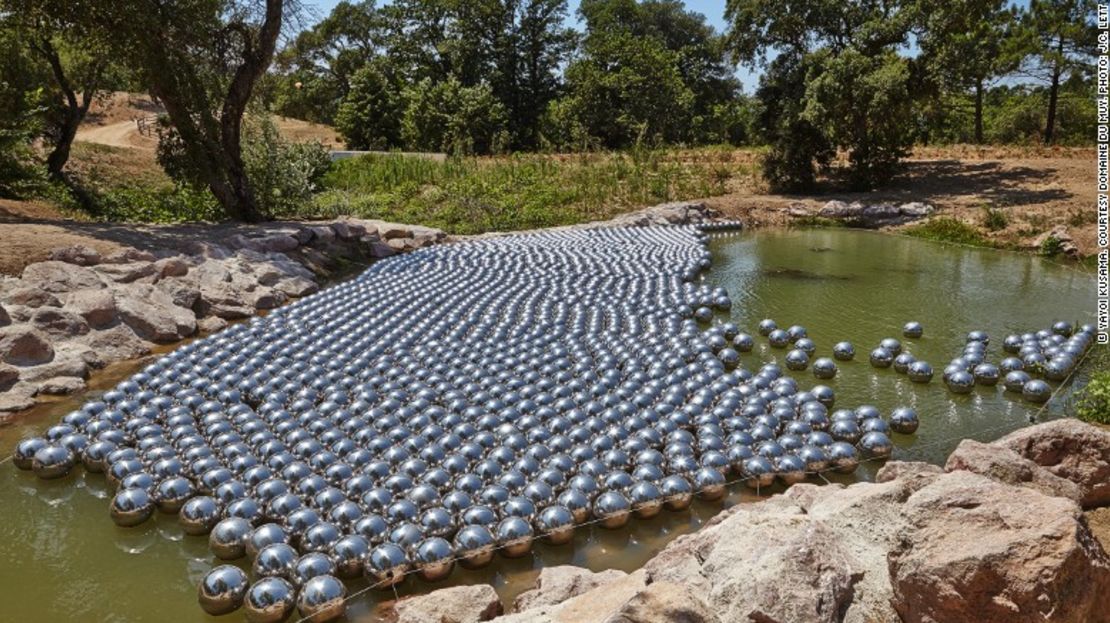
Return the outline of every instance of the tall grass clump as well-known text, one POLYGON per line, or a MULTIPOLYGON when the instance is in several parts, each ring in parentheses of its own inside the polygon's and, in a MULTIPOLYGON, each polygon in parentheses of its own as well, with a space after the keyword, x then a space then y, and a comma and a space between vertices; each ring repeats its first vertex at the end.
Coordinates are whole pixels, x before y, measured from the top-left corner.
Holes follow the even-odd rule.
POLYGON ((955 218, 945 216, 941 216, 904 229, 904 234, 930 240, 976 246, 992 246, 990 242, 978 231, 974 227, 955 218))
POLYGON ((346 215, 428 225, 459 234, 556 226, 609 218, 627 210, 658 203, 724 194, 730 179, 748 165, 732 163, 727 152, 694 158, 678 151, 636 150, 623 153, 597 153, 566 155, 521 155, 487 158, 452 158, 441 161, 401 155, 371 155, 337 162, 322 180, 323 190, 301 216, 332 217, 346 215))

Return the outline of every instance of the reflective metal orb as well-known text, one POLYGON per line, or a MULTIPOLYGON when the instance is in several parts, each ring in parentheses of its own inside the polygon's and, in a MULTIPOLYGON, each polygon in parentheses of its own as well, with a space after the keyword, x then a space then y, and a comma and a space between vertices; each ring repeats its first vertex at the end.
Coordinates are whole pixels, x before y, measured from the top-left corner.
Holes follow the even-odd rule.
POLYGON ((456 534, 454 540, 455 550, 459 558, 459 564, 466 569, 477 569, 488 565, 493 559, 496 541, 490 530, 484 526, 470 525, 462 527, 456 534))
POLYGON ((391 543, 386 543, 373 548, 368 555, 364 565, 364 570, 371 584, 380 588, 390 587, 402 581, 410 566, 410 562, 404 550, 398 545, 391 543))
POLYGON ((814 360, 812 367, 813 373, 816 378, 824 380, 831 379, 836 376, 838 369, 836 363, 831 359, 826 357, 822 357, 814 360))
POLYGON ((249 581, 245 573, 240 569, 232 565, 221 565, 213 569, 206 574, 198 586, 198 600, 203 610, 207 613, 215 616, 227 614, 236 610, 242 605, 249 586, 249 581))
POLYGON ((855 351, 854 347, 850 342, 842 341, 834 345, 833 350, 833 355, 838 360, 849 361, 855 358, 855 351))
POLYGON ((784 359, 788 369, 795 371, 804 370, 808 365, 809 361, 809 357, 802 349, 795 349, 788 352, 784 359))
POLYGON ((1007 373, 1002 381, 1006 391, 1017 393, 1022 393, 1025 386, 1032 378, 1027 372, 1020 370, 1016 370, 1007 373))
POLYGON ((1025 383, 1022 389, 1022 395, 1026 400, 1036 403, 1045 403, 1051 398, 1052 392, 1051 386, 1046 381, 1035 379, 1025 383))
POLYGON ((993 386, 998 383, 1000 376, 1000 372, 998 367, 992 364, 986 363, 980 363, 973 370, 973 374, 976 383, 988 386, 993 386))
POLYGON ((166 478, 156 486, 153 497, 160 512, 171 514, 179 512, 183 505, 194 496, 195 490, 192 484, 187 478, 180 476, 166 478))
POLYGON ((910 364, 907 370, 907 375, 912 382, 925 384, 931 382, 934 375, 933 369, 931 365, 925 361, 917 360, 910 364))
POLYGON ((432 582, 444 580, 450 575, 454 567, 453 549, 450 543, 441 537, 431 537, 421 542, 416 548, 414 560, 420 577, 426 581, 432 582))
POLYGON ((911 321, 905 324, 902 331, 903 336, 909 338, 913 339, 922 338, 924 331, 923 326, 918 322, 911 321))
POLYGON ((221 519, 220 505, 214 498, 206 496, 198 496, 190 499, 184 504, 178 514, 178 520, 184 532, 189 535, 198 536, 208 534, 221 519))
POLYGON ((295 606, 295 589, 287 580, 277 577, 266 577, 253 583, 246 593, 243 606, 246 619, 249 623, 280 623, 287 618, 295 606))
POLYGON ((897 433, 902 434, 914 434, 917 430, 919 426, 919 420, 916 411, 908 407, 898 407, 891 414, 889 423, 892 430, 897 433))
POLYGON ((890 351, 882 347, 880 347, 871 351, 869 358, 871 365, 876 368, 887 368, 891 366, 894 356, 890 351))
POLYGON ((844 441, 837 441, 830 445, 827 450, 828 457, 830 466, 836 471, 840 473, 851 473, 855 471, 859 464, 859 456, 854 445, 844 441))
POLYGON ((889 352, 894 356, 901 354, 902 350, 902 345, 899 340, 892 338, 885 338, 880 341, 880 348, 881 348, 889 352))
POLYGON ((335 574, 335 564, 329 555, 318 552, 310 552, 299 557, 295 563, 292 574, 290 579, 295 586, 302 587, 313 578, 335 574))
POLYGON ((769 343, 773 348, 786 348, 790 343, 790 336, 785 330, 779 329, 775 329, 767 335, 769 343))
POLYGON ((859 443, 859 447, 868 457, 883 458, 887 458, 893 453, 893 444, 888 436, 884 433, 875 431, 867 433, 862 437, 859 443))
POLYGON ((69 449, 61 445, 52 445, 48 444, 38 449, 33 456, 31 468, 35 475, 42 479, 57 479, 68 475, 76 463, 76 457, 69 449))
POLYGON ((735 350, 741 353, 747 353, 753 350, 755 345, 755 341, 753 337, 746 333, 740 333, 731 341, 735 350))
POLYGON ((559 505, 545 507, 537 516, 536 523, 537 531, 549 544, 558 545, 569 543, 574 537, 575 522, 574 517, 569 508, 559 505))
POLYGON ((947 386, 951 392, 959 394, 967 394, 974 390, 975 378, 970 372, 959 370, 949 374, 945 381, 947 386))
POLYGON ((40 437, 33 437, 21 440, 17 445, 13 454, 13 464, 18 468, 22 470, 31 470, 33 466, 33 462, 35 453, 49 445, 47 441, 40 437))
POLYGON ((120 491, 114 496, 110 504, 110 514, 113 522, 122 527, 134 527, 144 522, 151 517, 155 509, 154 501, 148 492, 142 489, 134 488, 128 488, 120 491))
POLYGON ((217 557, 223 560, 233 560, 243 557, 246 553, 246 542, 252 532, 252 526, 247 520, 236 517, 230 517, 222 520, 214 526, 209 535, 209 548, 217 557))
POLYGON ((302 621, 309 623, 325 623, 337 620, 343 617, 346 611, 346 587, 340 580, 330 575, 323 575, 312 578, 301 587, 296 600, 297 609, 302 621))
POLYGON ((777 329, 778 327, 775 321, 771 319, 764 319, 759 322, 758 327, 758 332, 763 336, 769 336, 771 332, 777 329))
POLYGON ((631 509, 631 504, 625 496, 615 491, 609 491, 601 494, 594 502, 593 509, 593 516, 598 519, 603 527, 611 529, 620 528, 627 523, 631 509))
POLYGON ((533 537, 533 530, 530 524, 520 517, 506 517, 497 525, 496 536, 499 550, 504 557, 511 558, 518 558, 526 555, 531 552, 533 537))
POLYGON ((277 542, 266 545, 259 549, 252 564, 252 574, 255 578, 278 577, 290 580, 294 577, 294 572, 298 557, 296 550, 286 543, 277 542))
POLYGON ((343 536, 332 547, 329 553, 336 566, 336 575, 345 579, 359 577, 363 572, 364 561, 370 550, 369 542, 365 537, 356 534, 343 536))

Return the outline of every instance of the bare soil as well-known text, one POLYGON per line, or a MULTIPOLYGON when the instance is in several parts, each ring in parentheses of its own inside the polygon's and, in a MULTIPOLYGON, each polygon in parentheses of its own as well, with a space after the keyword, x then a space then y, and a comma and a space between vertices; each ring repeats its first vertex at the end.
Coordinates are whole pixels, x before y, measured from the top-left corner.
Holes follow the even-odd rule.
POLYGON ((1085 512, 1085 516, 1093 534, 1105 551, 1110 552, 1110 507, 1104 507, 1085 512))
POLYGON ((922 201, 935 205, 941 214, 952 216, 975 227, 990 240, 1001 246, 1033 248, 1036 237, 1057 227, 1065 228, 1082 255, 1090 255, 1096 251, 1096 230, 1095 152, 1093 148, 1054 149, 1017 147, 979 148, 972 146, 918 149, 906 162, 904 170, 888 187, 875 192, 854 193, 831 190, 812 195, 790 195, 768 194, 759 182, 741 185, 729 194, 707 199, 711 206, 756 225, 784 225, 792 219, 787 212, 791 207, 803 207, 813 212, 829 200, 860 201, 865 203, 922 201), (1007 227, 995 231, 986 228, 984 218, 987 207, 1000 211, 1006 218, 1007 227))

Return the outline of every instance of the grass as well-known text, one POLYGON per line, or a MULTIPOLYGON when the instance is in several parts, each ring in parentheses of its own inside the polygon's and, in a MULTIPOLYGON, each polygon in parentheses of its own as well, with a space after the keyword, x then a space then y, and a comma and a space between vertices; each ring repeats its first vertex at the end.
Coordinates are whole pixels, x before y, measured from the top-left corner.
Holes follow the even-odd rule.
POLYGON ((548 227, 610 218, 628 210, 657 203, 720 195, 728 192, 731 180, 750 177, 753 163, 735 161, 731 150, 662 150, 566 155, 516 155, 507 157, 451 159, 442 162, 403 156, 369 156, 337 162, 323 181, 323 190, 302 214, 280 216, 308 216, 328 218, 343 214, 433 226, 455 234, 548 227))
POLYGON ((1004 229, 1009 225, 1009 221, 1006 215, 1001 209, 993 208, 989 206, 983 206, 983 226, 991 231, 999 231, 1004 229))
POLYGON ((1110 346, 1102 345, 1095 345, 1087 356, 1085 366, 1092 371, 1090 378, 1085 386, 1077 391, 1070 405, 1076 417, 1088 422, 1110 424, 1110 346))
POLYGON ((941 216, 907 228, 903 231, 908 235, 930 240, 975 246, 990 247, 994 245, 972 226, 953 217, 941 216))

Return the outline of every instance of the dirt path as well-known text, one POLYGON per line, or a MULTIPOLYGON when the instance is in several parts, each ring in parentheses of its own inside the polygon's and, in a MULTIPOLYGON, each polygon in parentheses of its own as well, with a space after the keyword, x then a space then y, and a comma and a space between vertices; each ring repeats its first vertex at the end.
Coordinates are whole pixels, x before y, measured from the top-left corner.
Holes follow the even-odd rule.
POLYGON ((75 140, 85 142, 124 148, 136 148, 153 149, 155 145, 154 141, 140 135, 135 120, 117 122, 102 126, 82 126, 78 131, 75 140))

